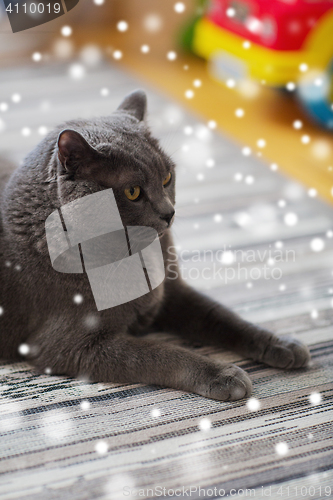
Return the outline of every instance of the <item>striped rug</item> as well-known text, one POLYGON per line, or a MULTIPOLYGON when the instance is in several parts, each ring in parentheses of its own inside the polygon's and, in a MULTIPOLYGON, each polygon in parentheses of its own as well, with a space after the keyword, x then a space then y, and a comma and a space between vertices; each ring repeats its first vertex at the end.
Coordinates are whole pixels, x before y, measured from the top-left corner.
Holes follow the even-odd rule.
MULTIPOLYGON (((214 123, 206 124, 154 90, 148 88, 151 127, 178 165, 177 218, 174 228, 175 241, 184 277, 194 286, 232 308, 244 317, 267 327, 280 334, 291 334, 309 344, 313 356, 310 369, 286 372, 269 368, 216 349, 200 348, 202 354, 235 362, 249 373, 254 385, 252 400, 223 403, 165 388, 137 385, 91 384, 59 377, 39 376, 25 363, 9 364, 3 360, 0 366, 0 498, 34 500, 56 499, 73 500, 176 497, 185 498, 268 498, 272 499, 333 498, 333 317, 333 285, 332 280, 333 210, 317 199, 313 190, 309 192, 292 180, 280 175, 277 164, 267 165, 257 154, 214 131, 214 123)), ((26 153, 39 141, 45 130, 66 119, 103 115, 113 111, 125 94, 144 85, 114 67, 102 64, 79 79, 70 78, 67 64, 1 70, 0 101, 9 103, 9 110, 1 115, 0 147, 2 155, 18 164, 26 153), (16 104, 10 98, 18 93, 22 98, 16 104)), ((164 335, 165 342, 178 342, 173 337, 164 335)))

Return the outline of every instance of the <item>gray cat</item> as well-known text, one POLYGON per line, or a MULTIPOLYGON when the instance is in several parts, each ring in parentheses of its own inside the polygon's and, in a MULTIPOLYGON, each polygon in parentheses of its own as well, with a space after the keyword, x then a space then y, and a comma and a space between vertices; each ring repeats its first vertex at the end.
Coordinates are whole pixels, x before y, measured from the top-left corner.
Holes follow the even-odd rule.
POLYGON ((236 366, 209 359, 191 350, 145 338, 143 334, 151 331, 170 332, 189 342, 220 346, 271 366, 285 369, 305 367, 311 359, 307 347, 295 339, 279 339, 273 334, 245 321, 226 308, 194 290, 179 278, 169 279, 168 269, 169 249, 173 245, 170 227, 174 219, 175 191, 175 166, 152 136, 146 124, 146 94, 137 90, 125 98, 115 113, 105 118, 71 121, 56 128, 28 155, 23 165, 14 172, 1 195, 0 256, 1 275, 0 306, 4 309, 0 319, 0 355, 6 359, 23 359, 17 350, 22 343, 29 345, 27 358, 38 371, 104 382, 155 384, 191 392, 219 400, 238 400, 251 394, 251 382, 245 371, 236 366), (45 220, 53 211, 75 199, 112 187, 124 226, 150 226, 159 233, 167 276, 162 284, 148 294, 124 304, 98 312, 86 274, 62 274, 52 269, 45 236, 45 220), (79 307, 72 299, 77 294, 83 295, 84 301, 79 307))

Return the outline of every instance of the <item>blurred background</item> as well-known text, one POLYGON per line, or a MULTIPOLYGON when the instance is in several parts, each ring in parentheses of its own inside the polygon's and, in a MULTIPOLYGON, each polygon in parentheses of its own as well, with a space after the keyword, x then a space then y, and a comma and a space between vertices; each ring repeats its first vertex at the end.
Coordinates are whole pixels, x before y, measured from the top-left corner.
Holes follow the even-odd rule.
MULTIPOLYGON (((26 363, 0 365, 6 386, 0 387, 0 411, 7 415, 0 423, 7 435, 0 440, 1 471, 7 472, 0 481, 3 498, 26 498, 30 500, 91 498, 116 499, 124 484, 140 486, 210 485, 220 483, 226 488, 261 487, 274 481, 292 488, 313 484, 321 488, 332 483, 332 329, 333 171, 332 117, 333 1, 300 0, 119 0, 81 0, 69 12, 48 23, 13 34, 3 5, 0 1, 0 182, 6 158, 15 168, 53 126, 70 119, 112 114, 126 94, 141 86, 148 94, 148 124, 177 165, 177 216, 172 229, 183 279, 249 320, 281 335, 292 335, 310 345, 313 361, 310 371, 281 372, 209 346, 196 352, 239 364, 251 373, 256 405, 247 407, 242 401, 224 403, 161 388, 99 384, 35 374, 26 363), (282 456, 275 450, 280 443, 285 451, 282 456)), ((19 272, 22 267, 12 264, 11 272, 19 272)))
MULTIPOLYGON (((43 74, 47 75, 48 68, 60 63, 68 66, 69 77, 78 82, 101 63, 107 61, 137 76, 143 85, 147 84, 174 99, 256 155, 266 159, 268 166, 272 164, 331 202, 333 181, 332 130, 333 124, 331 62, 333 58, 333 5, 331 1, 289 0, 275 0, 271 2, 260 0, 186 0, 179 2, 172 0, 81 0, 70 12, 46 24, 13 34, 4 7, 0 3, 0 70, 16 67, 39 71, 43 67, 43 74)), ((5 129, 7 109, 15 104, 15 97, 9 95, 5 87, 0 87, 0 131, 5 129)))

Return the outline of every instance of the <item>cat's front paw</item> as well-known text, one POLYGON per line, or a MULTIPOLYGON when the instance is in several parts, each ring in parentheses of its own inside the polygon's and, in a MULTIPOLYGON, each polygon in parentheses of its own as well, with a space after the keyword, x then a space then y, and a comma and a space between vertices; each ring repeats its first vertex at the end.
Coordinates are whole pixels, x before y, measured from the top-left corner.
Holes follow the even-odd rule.
POLYGON ((252 390, 252 383, 245 371, 235 365, 223 365, 219 374, 209 385, 208 394, 205 396, 222 401, 234 401, 245 398, 251 394, 252 390))
POLYGON ((301 368, 307 366, 311 358, 309 350, 307 346, 298 340, 290 337, 284 337, 282 338, 274 337, 271 342, 266 348, 262 358, 264 363, 277 368, 292 369, 301 368))

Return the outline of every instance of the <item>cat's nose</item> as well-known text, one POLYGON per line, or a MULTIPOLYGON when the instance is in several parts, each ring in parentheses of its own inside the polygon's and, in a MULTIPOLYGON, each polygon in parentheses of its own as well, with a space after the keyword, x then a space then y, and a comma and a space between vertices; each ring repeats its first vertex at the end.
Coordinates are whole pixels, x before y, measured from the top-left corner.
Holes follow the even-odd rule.
POLYGON ((167 222, 168 226, 169 226, 172 219, 175 213, 175 210, 173 210, 173 211, 167 214, 164 214, 160 216, 161 219, 167 222))

